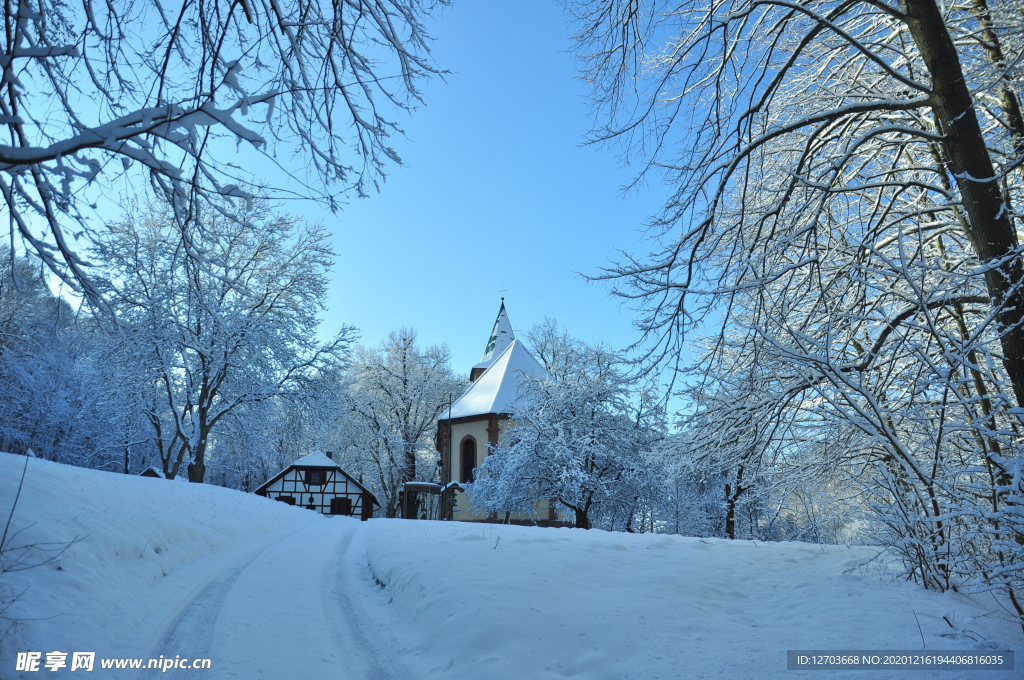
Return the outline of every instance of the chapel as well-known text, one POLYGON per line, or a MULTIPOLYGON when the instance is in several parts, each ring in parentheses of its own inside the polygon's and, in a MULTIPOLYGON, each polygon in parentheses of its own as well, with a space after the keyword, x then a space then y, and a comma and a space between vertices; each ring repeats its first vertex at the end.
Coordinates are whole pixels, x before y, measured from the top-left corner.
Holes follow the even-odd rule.
POLYGON ((519 381, 522 375, 540 378, 549 376, 547 371, 515 336, 502 299, 501 306, 481 360, 471 368, 469 376, 471 383, 465 393, 440 415, 435 440, 441 463, 442 492, 440 502, 443 518, 458 521, 485 522, 506 522, 516 524, 535 524, 543 526, 561 526, 567 524, 551 503, 542 500, 534 508, 534 513, 513 513, 505 517, 486 513, 474 507, 461 487, 472 480, 486 458, 498 444, 509 423, 509 409, 516 396, 519 381))

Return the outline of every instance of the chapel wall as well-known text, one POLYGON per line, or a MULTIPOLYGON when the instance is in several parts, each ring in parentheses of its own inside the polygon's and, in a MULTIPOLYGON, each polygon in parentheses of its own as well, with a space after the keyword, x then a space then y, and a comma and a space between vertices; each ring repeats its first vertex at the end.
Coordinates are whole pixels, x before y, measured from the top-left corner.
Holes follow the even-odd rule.
MULTIPOLYGON (((481 420, 454 424, 452 428, 451 477, 452 481, 459 481, 461 469, 461 446, 464 439, 467 435, 473 436, 477 445, 477 467, 481 466, 488 452, 487 445, 488 439, 487 428, 489 420, 485 415, 481 420)), ((456 502, 453 513, 453 519, 462 521, 486 519, 487 514, 474 508, 466 495, 460 491, 456 491, 454 495, 456 502)))
MULTIPOLYGON (((477 467, 482 466, 485 458, 489 453, 487 448, 489 416, 482 416, 481 420, 456 424, 452 426, 452 441, 451 480, 459 480, 461 457, 461 443, 466 435, 472 435, 477 441, 477 467)), ((473 506, 467 495, 459 490, 454 492, 455 503, 452 519, 458 521, 483 521, 488 519, 487 513, 473 506)), ((510 515, 510 521, 529 521, 534 519, 549 520, 549 503, 547 499, 541 499, 534 504, 535 516, 525 512, 515 512, 510 515)), ((503 418, 498 421, 499 443, 507 428, 508 420, 503 418)), ((564 520, 563 514, 559 514, 557 519, 564 520)))

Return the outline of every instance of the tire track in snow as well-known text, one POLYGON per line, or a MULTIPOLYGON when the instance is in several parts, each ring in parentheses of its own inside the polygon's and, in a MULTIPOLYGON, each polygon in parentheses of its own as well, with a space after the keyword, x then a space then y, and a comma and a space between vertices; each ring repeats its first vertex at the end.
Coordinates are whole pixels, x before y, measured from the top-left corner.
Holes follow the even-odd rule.
MULTIPOLYGON (((218 575, 199 591, 184 607, 167 627, 157 643, 146 658, 144 665, 152 658, 158 658, 162 653, 179 654, 186 649, 190 659, 203 658, 211 658, 211 647, 216 623, 227 595, 249 565, 276 543, 254 553, 237 566, 218 575)), ((171 669, 161 675, 169 680, 194 676, 194 669, 171 669)))
MULTIPOLYGON (((280 577, 280 590, 274 585, 275 594, 286 599, 295 594, 293 587, 297 581, 313 585, 312 592, 318 601, 321 616, 302 621, 305 625, 320 626, 335 648, 337 677, 373 680, 413 680, 413 676, 382 650, 378 632, 369 629, 369 619, 355 592, 358 588, 357 577, 353 572, 352 543, 359 526, 355 523, 333 521, 300 529, 256 550, 206 583, 173 615, 145 659, 185 653, 189 659, 212 658, 213 668, 200 672, 211 678, 253 674, 247 658, 231 660, 233 650, 216 648, 218 623, 223 631, 246 629, 249 622, 239 617, 239 610, 226 602, 256 591, 266 595, 267 575, 272 573, 275 584, 280 577), (293 555, 297 544, 308 545, 318 542, 325 548, 302 556, 309 559, 287 562, 288 570, 282 569, 281 554, 293 555)), ((299 660, 316 651, 315 644, 311 650, 295 646, 280 650, 307 680, 319 680, 325 669, 303 669, 299 660)), ((196 677, 195 669, 178 668, 159 674, 169 680, 183 680, 196 677)), ((245 632, 266 647, 268 630, 245 632)), ((294 625, 295 621, 281 620, 280 625, 294 625)))
POLYGON ((413 676, 397 662, 383 652, 378 639, 365 627, 369 617, 355 595, 356 585, 352 573, 350 551, 358 527, 353 527, 343 538, 323 574, 321 588, 324 616, 331 628, 331 637, 343 658, 360 657, 364 664, 364 673, 357 676, 369 680, 413 680, 413 676))

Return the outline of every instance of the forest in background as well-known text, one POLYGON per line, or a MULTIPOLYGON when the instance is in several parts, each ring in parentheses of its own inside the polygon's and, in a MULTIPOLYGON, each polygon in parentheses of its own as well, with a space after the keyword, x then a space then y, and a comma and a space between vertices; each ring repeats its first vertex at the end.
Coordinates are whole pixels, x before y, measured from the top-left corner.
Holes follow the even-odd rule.
MULTIPOLYGON (((320 232, 258 204, 246 228, 217 216, 223 246, 237 265, 213 277, 177 253, 164 232, 170 218, 158 208, 111 227, 109 242, 96 256, 109 259, 106 276, 96 278, 118 322, 53 294, 38 260, 5 256, 0 272, 0 450, 124 474, 138 474, 152 466, 164 476, 252 491, 293 460, 313 452, 332 452, 336 461, 381 499, 380 516, 396 516, 399 485, 408 480, 437 481, 440 477, 434 440, 439 414, 469 386, 467 376, 452 369, 445 346, 420 347, 414 330, 398 329, 374 347, 357 344, 355 329, 346 328, 329 343, 317 343, 314 337, 330 260, 320 232), (244 292, 224 282, 228 272, 247 286, 244 292)), ((679 456, 678 441, 655 386, 629 376, 629 365, 619 353, 577 340, 549 318, 521 338, 550 373, 551 380, 523 380, 516 433, 486 460, 470 490, 479 506, 498 512, 530 508, 537 498, 557 498, 580 526, 628 531, 840 542, 857 536, 859 514, 830 500, 822 509, 818 491, 806 488, 799 507, 788 501, 789 491, 766 487, 732 498, 728 471, 691 465, 679 456)))

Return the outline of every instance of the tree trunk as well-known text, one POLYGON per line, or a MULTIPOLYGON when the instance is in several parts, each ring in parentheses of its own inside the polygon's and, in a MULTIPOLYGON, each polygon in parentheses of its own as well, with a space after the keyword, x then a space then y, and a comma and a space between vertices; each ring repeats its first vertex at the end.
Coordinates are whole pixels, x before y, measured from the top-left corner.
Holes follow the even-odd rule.
POLYGON ((968 220, 968 236, 981 262, 990 267, 985 273, 986 286, 996 308, 1005 368, 1018 405, 1024 405, 1024 329, 1020 326, 1024 317, 1024 291, 1019 289, 1024 273, 1020 257, 1008 255, 1019 245, 1009 217, 1010 206, 1005 205, 982 134, 956 49, 934 0, 903 0, 907 15, 907 25, 932 77, 931 104, 944 137, 942 144, 949 162, 948 170, 954 176, 968 220))
POLYGON ((195 452, 192 461, 188 465, 187 470, 189 482, 200 483, 204 483, 206 467, 205 464, 206 432, 204 432, 195 452))
POLYGON ((415 449, 410 446, 404 453, 404 469, 402 473, 404 478, 402 482, 414 481, 416 478, 416 454, 415 449))
POLYGON ((735 539, 735 501, 731 495, 730 485, 726 483, 725 490, 727 505, 727 511, 725 523, 725 534, 728 539, 735 539))
POLYGON ((727 539, 735 539, 735 516, 736 506, 739 496, 747 489, 741 485, 744 469, 742 465, 738 468, 735 489, 734 493, 730 484, 725 484, 725 491, 727 506, 727 511, 725 525, 725 531, 727 539))
MULTIPOLYGON (((1004 75, 998 87, 1000 106, 1006 118, 1005 122, 1011 131, 1014 147, 1014 153, 1017 157, 1024 153, 1024 117, 1021 110, 1019 99, 1010 86, 1008 77, 1004 75)), ((991 64, 999 70, 1006 70, 1007 64, 999 38, 993 27, 993 23, 987 0, 972 0, 973 14, 977 18, 982 29, 981 33, 982 39, 981 44, 991 64)), ((1024 174, 1024 166, 1019 170, 1024 174)))
MULTIPOLYGON (((177 476, 184 460, 184 457, 187 451, 187 442, 183 442, 178 448, 178 452, 176 458, 171 466, 169 473, 165 471, 165 476, 169 479, 175 479, 177 476)), ((168 448, 169 455, 168 460, 170 460, 170 448, 168 448)))
POLYGON ((578 508, 574 508, 575 514, 575 524, 577 528, 590 529, 591 525, 586 509, 577 507, 578 508))
POLYGON ((398 512, 398 499, 397 484, 392 486, 392 491, 388 499, 385 514, 386 518, 397 518, 398 512))
POLYGON ((205 472, 205 463, 201 460, 197 458, 195 461, 188 463, 187 470, 189 482, 200 483, 204 482, 205 472))

